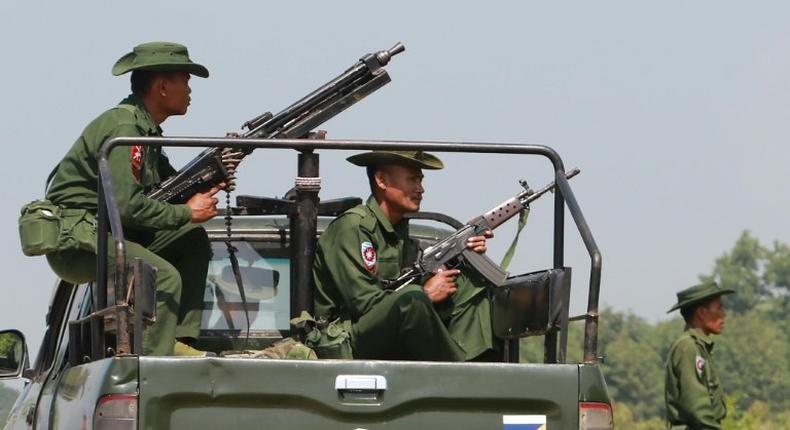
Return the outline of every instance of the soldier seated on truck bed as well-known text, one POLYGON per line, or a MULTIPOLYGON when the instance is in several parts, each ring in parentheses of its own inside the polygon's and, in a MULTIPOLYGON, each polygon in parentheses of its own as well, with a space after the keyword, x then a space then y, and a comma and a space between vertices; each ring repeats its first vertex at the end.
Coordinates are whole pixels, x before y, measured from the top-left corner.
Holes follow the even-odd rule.
MULTIPOLYGON (((330 320, 340 318, 351 335, 351 342, 354 358, 458 361, 494 359, 497 347, 490 323, 490 306, 484 282, 468 270, 446 269, 434 274, 423 285, 411 284, 397 291, 388 290, 383 287, 382 280, 395 279, 416 255, 416 244, 409 239, 407 222, 403 214, 418 212, 424 191, 422 169, 443 169, 443 163, 434 155, 420 151, 373 151, 352 156, 347 159, 354 164, 366 167, 372 194, 365 203, 349 210, 333 221, 319 239, 313 271, 316 286, 315 297, 315 315, 330 320)), ((486 236, 471 237, 467 246, 480 254, 486 251, 486 236)))
MULTIPOLYGON (((175 172, 165 155, 158 148, 130 147, 116 147, 109 159, 114 189, 126 238, 127 259, 138 257, 157 268, 157 291, 156 322, 144 329, 143 350, 146 355, 206 356, 206 352, 197 350, 183 343, 198 336, 200 326, 206 275, 211 252, 207 234, 199 224, 216 216, 217 199, 212 196, 219 188, 194 195, 186 204, 169 204, 146 197, 147 190, 175 172)), ((60 279, 76 284, 95 280, 96 256, 96 223, 99 149, 105 141, 113 137, 161 136, 160 124, 172 115, 184 115, 190 103, 190 74, 206 78, 209 73, 205 67, 190 60, 186 47, 174 43, 154 42, 139 45, 116 62, 112 70, 114 76, 131 72, 132 94, 91 122, 58 165, 46 196, 49 201, 64 208, 64 225, 70 225, 71 243, 79 244, 47 254, 47 260, 60 279)), ((113 262, 114 246, 109 246, 109 262, 113 262)))

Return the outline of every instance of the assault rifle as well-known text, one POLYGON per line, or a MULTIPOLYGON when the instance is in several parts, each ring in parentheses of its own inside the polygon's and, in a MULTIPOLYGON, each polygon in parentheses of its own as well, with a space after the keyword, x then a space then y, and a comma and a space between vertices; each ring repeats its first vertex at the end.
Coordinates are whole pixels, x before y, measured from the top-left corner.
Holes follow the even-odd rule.
MULTIPOLYGON (((465 261, 496 287, 502 286, 510 274, 486 256, 467 248, 467 241, 470 237, 483 235, 486 231, 494 229, 508 220, 523 210, 529 210, 529 204, 546 193, 553 190, 555 186, 554 182, 547 185, 535 193, 523 180, 519 182, 525 190, 472 220, 449 236, 420 252, 413 266, 396 279, 384 281, 385 288, 397 290, 422 277, 434 273, 444 266, 455 261, 465 261)), ((581 172, 577 167, 566 173, 566 178, 570 179, 581 172)))
MULTIPOLYGON (((384 68, 393 56, 404 51, 405 47, 400 43, 396 43, 391 49, 365 55, 349 69, 275 115, 268 111, 244 123, 241 127, 247 130, 240 138, 274 138, 291 139, 304 138, 317 127, 391 81, 384 68)), ((204 192, 228 179, 228 174, 222 160, 222 148, 211 148, 204 151, 175 174, 148 193, 148 197, 171 203, 184 203, 197 192, 204 192)), ((244 151, 245 156, 252 151, 244 151)))

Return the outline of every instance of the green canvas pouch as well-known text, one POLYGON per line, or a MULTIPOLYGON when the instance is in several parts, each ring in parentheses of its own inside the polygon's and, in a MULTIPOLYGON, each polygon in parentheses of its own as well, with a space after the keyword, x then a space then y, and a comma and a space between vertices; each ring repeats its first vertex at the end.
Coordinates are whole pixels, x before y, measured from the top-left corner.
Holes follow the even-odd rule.
POLYGON ((36 200, 22 207, 19 222, 20 241, 23 253, 27 256, 34 256, 45 255, 56 251, 73 250, 78 250, 96 252, 96 231, 97 223, 94 215, 86 210, 82 209, 65 209, 47 200, 36 200))
POLYGON ((58 250, 79 250, 83 251, 96 252, 96 242, 97 220, 93 214, 84 209, 61 209, 61 215, 62 219, 59 240, 59 246, 58 250))
POLYGON ((291 325, 295 327, 297 332, 302 334, 304 344, 309 348, 315 351, 318 357, 324 359, 353 359, 353 353, 351 345, 350 326, 350 322, 344 322, 339 319, 329 322, 323 319, 316 320, 307 311, 302 311, 300 316, 291 320, 291 325))
POLYGON ((23 253, 27 256, 33 256, 44 255, 59 249, 61 228, 61 207, 46 200, 37 200, 27 204, 22 207, 19 222, 19 228, 20 240, 23 253))
POLYGON ((350 331, 345 328, 343 323, 339 320, 326 323, 318 320, 317 328, 308 334, 305 343, 315 351, 319 358, 330 359, 353 359, 350 337, 350 331))

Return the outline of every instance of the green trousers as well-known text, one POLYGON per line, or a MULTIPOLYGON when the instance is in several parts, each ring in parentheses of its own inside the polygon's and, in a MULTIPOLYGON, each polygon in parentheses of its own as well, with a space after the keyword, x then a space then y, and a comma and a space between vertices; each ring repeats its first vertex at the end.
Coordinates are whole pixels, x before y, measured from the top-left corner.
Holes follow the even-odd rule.
MULTIPOLYGON (((157 301, 155 322, 144 329, 143 350, 145 355, 163 356, 172 355, 175 339, 184 338, 197 338, 199 334, 208 266, 211 255, 211 248, 206 232, 200 225, 188 224, 180 229, 158 231, 149 242, 143 244, 128 240, 125 241, 127 259, 140 258, 157 269, 156 276, 157 301)), ((77 284, 95 280, 96 254, 77 250, 51 253, 47 255, 48 262, 57 275, 65 281, 77 284)), ((108 261, 110 273, 114 270, 114 243, 109 239, 108 261)))
POLYGON ((352 324, 351 339, 354 357, 362 359, 396 359, 438 361, 458 361, 471 360, 486 352, 497 348, 492 333, 489 302, 482 282, 471 278, 463 272, 456 280, 458 291, 453 297, 438 305, 434 305, 419 285, 410 285, 389 295, 352 324))

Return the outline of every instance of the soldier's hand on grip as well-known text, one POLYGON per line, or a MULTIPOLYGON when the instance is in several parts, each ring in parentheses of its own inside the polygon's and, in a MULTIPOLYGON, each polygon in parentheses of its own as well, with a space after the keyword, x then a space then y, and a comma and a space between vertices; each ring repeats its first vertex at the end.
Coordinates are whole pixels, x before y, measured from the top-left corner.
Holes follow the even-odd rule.
POLYGON ((467 248, 468 248, 480 254, 486 253, 487 248, 486 241, 488 238, 492 238, 494 234, 491 230, 487 230, 482 236, 475 236, 467 238, 467 248))
POLYGON ((190 208, 192 212, 191 222, 196 223, 202 223, 216 216, 218 199, 213 196, 227 184, 223 183, 216 186, 204 193, 197 193, 190 198, 186 203, 190 208))
POLYGON ((455 283, 455 277, 460 274, 460 270, 456 269, 439 269, 437 273, 436 273, 428 279, 423 287, 423 291, 427 294, 432 303, 439 303, 445 300, 457 291, 457 287, 455 283))

